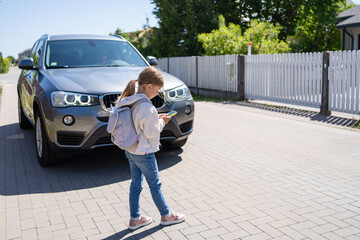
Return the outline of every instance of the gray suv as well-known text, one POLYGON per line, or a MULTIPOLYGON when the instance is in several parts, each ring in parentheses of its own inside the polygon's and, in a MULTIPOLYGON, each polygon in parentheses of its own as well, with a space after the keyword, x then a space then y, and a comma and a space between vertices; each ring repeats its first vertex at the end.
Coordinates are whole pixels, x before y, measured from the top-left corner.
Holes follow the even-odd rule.
MULTIPOLYGON (((48 166, 59 162, 62 158, 60 153, 65 150, 88 149, 112 145, 111 138, 106 129, 110 109, 129 81, 136 78, 143 69, 151 65, 157 65, 157 58, 149 56, 145 59, 129 42, 120 36, 70 35, 60 35, 54 36, 44 35, 32 46, 31 57, 20 60, 19 67, 22 71, 19 78, 17 88, 19 100, 18 104, 19 124, 22 129, 35 127, 35 144, 38 161, 43 166, 48 166)), ((161 72, 165 80, 165 98, 154 97, 151 101, 161 114, 174 110, 178 112, 165 127, 161 134, 161 143, 164 148, 180 148, 185 144, 193 128, 194 114, 194 102, 187 86, 180 80, 165 72, 161 72)))

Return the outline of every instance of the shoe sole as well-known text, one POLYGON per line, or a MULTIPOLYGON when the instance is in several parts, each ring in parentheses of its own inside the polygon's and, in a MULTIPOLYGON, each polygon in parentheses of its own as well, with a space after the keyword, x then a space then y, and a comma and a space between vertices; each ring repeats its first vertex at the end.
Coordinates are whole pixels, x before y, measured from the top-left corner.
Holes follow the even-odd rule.
POLYGON ((142 227, 146 226, 152 223, 153 222, 152 218, 150 221, 140 224, 136 226, 129 226, 128 229, 131 230, 135 230, 142 227))
POLYGON ((164 226, 172 225, 175 224, 180 223, 185 221, 185 217, 183 218, 178 220, 166 222, 161 221, 160 224, 164 226))

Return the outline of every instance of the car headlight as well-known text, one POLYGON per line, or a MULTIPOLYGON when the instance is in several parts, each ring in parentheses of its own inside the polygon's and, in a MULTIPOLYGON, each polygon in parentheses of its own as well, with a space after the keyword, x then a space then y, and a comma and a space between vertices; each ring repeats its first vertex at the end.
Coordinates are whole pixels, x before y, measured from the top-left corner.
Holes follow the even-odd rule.
POLYGON ((170 102, 185 100, 185 99, 189 100, 192 99, 192 95, 191 95, 190 91, 186 85, 182 85, 180 86, 170 90, 166 91, 165 97, 167 101, 172 101, 170 102))
POLYGON ((79 106, 88 106, 95 105, 99 104, 99 101, 98 96, 94 95, 81 94, 77 93, 68 92, 60 91, 56 91, 51 93, 51 98, 52 104, 54 107, 58 107, 79 106))

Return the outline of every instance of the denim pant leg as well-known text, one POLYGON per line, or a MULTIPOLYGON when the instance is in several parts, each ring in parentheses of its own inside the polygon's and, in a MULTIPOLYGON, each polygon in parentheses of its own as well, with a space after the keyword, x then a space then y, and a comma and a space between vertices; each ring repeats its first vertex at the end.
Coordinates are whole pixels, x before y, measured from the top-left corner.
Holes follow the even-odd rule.
POLYGON ((131 174, 131 180, 129 199, 130 208, 130 212, 131 218, 135 218, 139 216, 140 214, 140 194, 143 188, 142 186, 143 182, 143 175, 141 171, 132 159, 132 156, 126 152, 125 153, 129 162, 131 174))
POLYGON ((162 186, 158 172, 158 168, 156 158, 154 153, 144 155, 145 159, 145 170, 140 167, 142 170, 151 191, 152 196, 153 200, 159 211, 162 217, 163 216, 167 214, 168 214, 170 210, 169 209, 166 203, 161 190, 161 184, 162 186))
POLYGON ((161 183, 158 172, 158 168, 154 152, 150 154, 140 155, 132 155, 132 158, 136 164, 141 170, 147 181, 152 195, 153 200, 159 211, 161 215, 162 216, 163 216, 169 213, 169 209, 166 203, 161 190, 161 183))

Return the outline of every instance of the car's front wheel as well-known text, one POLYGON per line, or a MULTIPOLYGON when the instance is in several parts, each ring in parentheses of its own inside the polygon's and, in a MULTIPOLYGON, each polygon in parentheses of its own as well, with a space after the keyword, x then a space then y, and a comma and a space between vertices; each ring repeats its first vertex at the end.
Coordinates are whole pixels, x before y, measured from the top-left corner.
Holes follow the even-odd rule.
POLYGON ((169 142, 163 141, 165 142, 161 142, 162 146, 166 149, 178 149, 182 147, 186 144, 188 138, 186 138, 184 139, 179 141, 169 142))
POLYGON ((43 166, 50 166, 56 164, 60 162, 60 158, 57 156, 56 152, 52 151, 51 150, 44 125, 41 115, 40 111, 38 110, 35 115, 35 141, 37 157, 39 164, 43 166))

